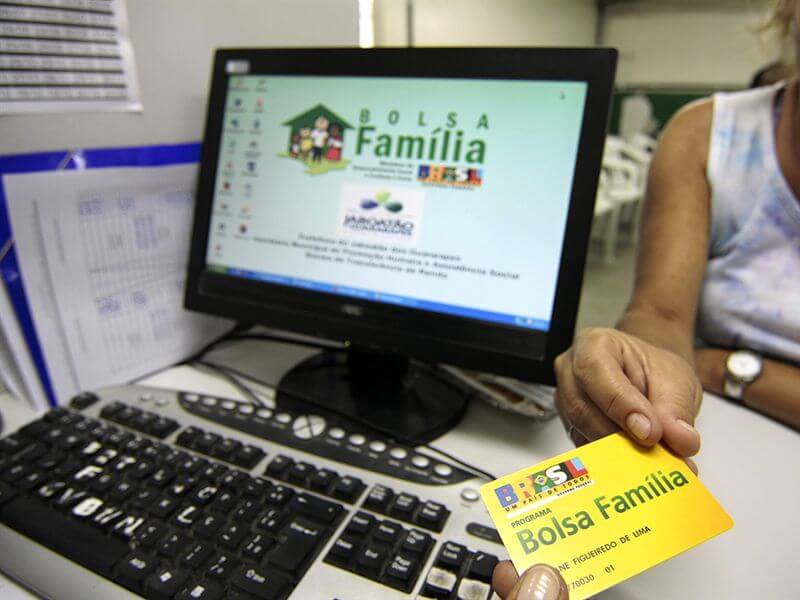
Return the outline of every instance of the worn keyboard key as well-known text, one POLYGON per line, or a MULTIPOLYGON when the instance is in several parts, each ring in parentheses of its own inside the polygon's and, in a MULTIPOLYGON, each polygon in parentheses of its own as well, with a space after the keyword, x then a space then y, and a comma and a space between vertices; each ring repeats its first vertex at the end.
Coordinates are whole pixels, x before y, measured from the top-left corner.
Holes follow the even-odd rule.
POLYGON ((491 585, 485 582, 472 579, 465 577, 459 583, 457 591, 457 600, 489 600, 491 593, 491 585))
POLYGON ((232 585, 237 588, 262 600, 270 600, 281 598, 285 589, 289 586, 289 582, 286 576, 268 567, 258 567, 242 566, 236 573, 231 581, 232 585))
POLYGON ((435 597, 449 597, 455 589, 457 579, 457 575, 450 571, 437 567, 432 567, 426 578, 424 587, 422 591, 423 595, 429 595, 435 597))

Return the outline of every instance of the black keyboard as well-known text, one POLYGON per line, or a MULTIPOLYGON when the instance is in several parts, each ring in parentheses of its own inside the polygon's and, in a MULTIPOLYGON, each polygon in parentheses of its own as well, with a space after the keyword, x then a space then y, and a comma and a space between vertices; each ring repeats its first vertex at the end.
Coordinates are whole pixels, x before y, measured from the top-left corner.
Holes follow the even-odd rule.
MULTIPOLYGON (((365 481, 362 477, 280 452, 272 453, 257 442, 237 439, 236 433, 181 423, 178 402, 143 409, 141 405, 87 394, 74 399, 73 408, 94 410, 96 417, 60 407, 0 440, 0 524, 133 593, 150 598, 198 600, 225 598, 284 599, 297 592, 296 597, 370 598, 417 592, 423 597, 488 600, 495 553, 469 549, 464 543, 468 526, 459 540, 439 540, 436 536, 451 524, 452 510, 442 502, 393 488, 402 480, 365 481), (353 580, 345 589, 326 589, 340 581, 338 573, 353 580)), ((489 539, 472 541, 485 546, 489 539)))

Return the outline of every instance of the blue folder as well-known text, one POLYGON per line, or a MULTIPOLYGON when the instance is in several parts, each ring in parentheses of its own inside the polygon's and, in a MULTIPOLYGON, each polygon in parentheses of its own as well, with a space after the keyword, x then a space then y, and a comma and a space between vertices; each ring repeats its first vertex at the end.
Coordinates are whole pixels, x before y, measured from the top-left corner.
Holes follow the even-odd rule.
POLYGON ((200 162, 200 143, 195 142, 186 144, 79 150, 0 156, 0 248, 6 251, 0 257, 0 276, 5 283, 11 302, 34 364, 51 405, 56 406, 56 399, 42 350, 27 299, 24 283, 13 242, 6 202, 6 196, 2 181, 2 175, 14 173, 27 173, 65 169, 72 170, 142 166, 147 167, 173 165, 200 162))

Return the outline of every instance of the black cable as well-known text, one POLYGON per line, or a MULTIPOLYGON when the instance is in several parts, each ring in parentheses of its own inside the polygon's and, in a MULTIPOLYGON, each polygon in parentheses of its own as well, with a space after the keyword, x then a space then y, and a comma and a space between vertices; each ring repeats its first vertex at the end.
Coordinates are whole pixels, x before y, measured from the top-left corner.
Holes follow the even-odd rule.
POLYGON ((497 479, 495 475, 474 466, 456 457, 451 454, 429 444, 422 445, 422 447, 430 450, 443 456, 464 468, 490 481, 497 479))
POLYGON ((212 349, 219 344, 231 339, 237 331, 249 329, 252 325, 239 323, 237 322, 231 329, 219 337, 208 343, 196 352, 179 363, 177 364, 190 364, 200 359, 212 349))
POLYGON ((251 400, 251 404, 253 404, 260 408, 267 407, 252 389, 239 381, 235 376, 228 372, 228 369, 212 363, 199 360, 195 360, 188 364, 197 367, 201 367, 214 372, 223 377, 251 400))

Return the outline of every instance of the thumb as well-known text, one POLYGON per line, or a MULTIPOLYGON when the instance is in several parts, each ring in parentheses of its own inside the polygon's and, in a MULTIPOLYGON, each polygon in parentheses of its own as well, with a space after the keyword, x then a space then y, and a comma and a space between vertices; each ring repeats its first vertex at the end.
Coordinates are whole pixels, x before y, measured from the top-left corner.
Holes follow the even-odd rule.
POLYGON ((505 600, 568 600, 568 593, 566 584, 556 569, 547 565, 537 564, 528 569, 516 583, 505 600))

